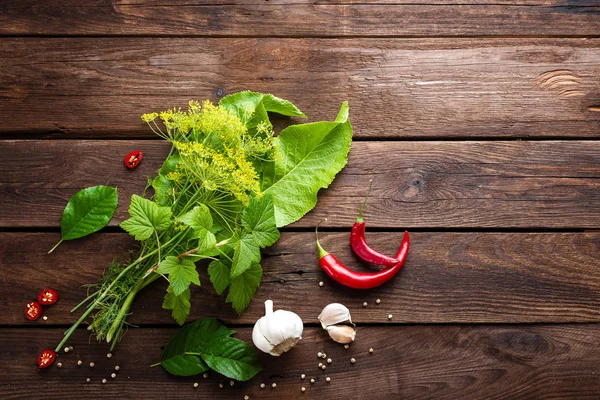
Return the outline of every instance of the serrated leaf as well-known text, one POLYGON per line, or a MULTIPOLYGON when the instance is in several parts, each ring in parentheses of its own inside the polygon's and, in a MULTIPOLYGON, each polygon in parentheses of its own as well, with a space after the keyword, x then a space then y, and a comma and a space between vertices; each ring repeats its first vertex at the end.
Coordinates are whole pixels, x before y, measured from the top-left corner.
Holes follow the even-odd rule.
MULTIPOLYGON (((116 188, 101 185, 83 189, 72 196, 64 210, 61 222, 61 234, 62 238, 59 244, 63 241, 76 239, 88 235, 97 231, 106 226, 111 219, 114 213, 118 203, 118 194, 116 188)), ((59 245, 57 244, 50 252, 51 252, 59 245)))
POLYGON ((273 244, 279 239, 280 235, 276 225, 273 202, 270 195, 265 195, 259 198, 251 198, 248 204, 242 214, 242 226, 250 231, 253 238, 259 246, 264 248, 273 244))
POLYGON ((190 211, 183 215, 178 217, 180 221, 194 229, 196 231, 209 230, 212 228, 213 222, 211 214, 209 209, 205 204, 201 204, 196 206, 190 211))
POLYGON ((260 253, 260 248, 254 239, 250 234, 244 233, 232 240, 231 246, 234 251, 234 253, 231 270, 231 278, 235 278, 243 273, 254 263, 259 263, 261 258, 260 253))
POLYGON ((232 279, 229 288, 229 292, 225 302, 230 302, 235 310, 239 314, 246 310, 256 291, 260 284, 263 271, 259 263, 254 263, 251 267, 238 277, 232 279))
POLYGON ((121 227, 136 238, 136 240, 146 240, 156 232, 160 232, 170 227, 172 222, 171 219, 172 214, 170 206, 159 206, 154 202, 134 194, 129 208, 129 213, 131 217, 120 224, 121 227))
POLYGON ((275 211, 275 216, 278 227, 282 227, 298 220, 316 205, 318 191, 329 186, 339 171, 345 166, 352 139, 352 128, 347 118, 348 114, 348 105, 344 102, 335 122, 320 122, 298 125, 293 125, 283 130, 278 137, 277 151, 280 157, 276 158, 273 184, 264 190, 264 194, 272 195, 275 211))
POLYGON ((223 262, 219 260, 214 260, 209 264, 208 268, 208 272, 211 282, 217 293, 217 294, 221 295, 226 289, 229 285, 230 281, 230 270, 228 266, 223 262))
POLYGON ((171 286, 167 287, 167 293, 164 299, 162 307, 166 309, 172 310, 172 315, 179 325, 183 325, 186 319, 189 314, 191 308, 190 301, 190 292, 189 288, 183 291, 179 296, 175 295, 171 286))
POLYGON ((157 273, 168 275, 170 283, 170 287, 172 287, 175 295, 179 296, 193 283, 200 286, 199 276, 194 263, 192 261, 184 259, 180 259, 174 256, 168 256, 160 264, 157 270, 157 273))
POLYGON ((211 369, 229 378, 241 381, 249 380, 262 370, 256 351, 248 344, 238 339, 227 337, 212 342, 208 350, 202 353, 201 357, 211 369))

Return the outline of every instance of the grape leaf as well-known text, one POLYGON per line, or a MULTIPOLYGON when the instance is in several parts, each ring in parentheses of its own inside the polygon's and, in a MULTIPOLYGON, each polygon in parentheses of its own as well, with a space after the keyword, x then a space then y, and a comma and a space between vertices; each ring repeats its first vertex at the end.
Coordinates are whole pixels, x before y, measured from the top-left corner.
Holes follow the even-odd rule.
POLYGON ((175 295, 171 286, 167 287, 167 293, 164 299, 162 307, 166 309, 172 310, 172 315, 175 320, 180 324, 178 325, 183 325, 186 319, 189 314, 191 308, 190 301, 190 292, 189 288, 183 291, 181 295, 177 296, 175 295))
POLYGON ((222 261, 218 260, 214 260, 209 264, 208 268, 208 272, 211 282, 217 293, 217 294, 221 295, 225 291, 229 285, 230 281, 230 270, 228 266, 222 261))
POLYGON ((293 125, 283 130, 277 138, 278 142, 277 151, 280 155, 276 159, 272 185, 264 190, 264 194, 270 194, 273 199, 277 226, 282 227, 298 220, 316 205, 318 191, 329 186, 339 171, 345 166, 352 139, 352 130, 348 117, 348 105, 346 101, 342 106, 335 122, 320 122, 298 125, 293 125))
POLYGON ((174 256, 168 256, 160 264, 157 270, 157 273, 168 275, 170 283, 170 287, 172 287, 175 295, 179 296, 193 283, 200 286, 199 276, 194 263, 192 261, 184 259, 180 259, 174 256))
POLYGON ((171 208, 167 206, 159 206, 152 201, 134 194, 132 197, 129 209, 130 218, 122 222, 120 225, 123 229, 135 237, 136 240, 146 240, 155 232, 159 232, 165 230, 171 226, 171 217, 172 215, 171 208))
POLYGON ((246 310, 256 291, 260 284, 263 271, 261 265, 257 263, 255 263, 241 275, 236 277, 231 280, 230 287, 226 302, 230 302, 235 310, 239 314, 246 310))
POLYGON ((231 271, 231 278, 235 278, 245 272, 250 267, 252 263, 259 263, 261 258, 260 252, 260 248, 251 234, 242 233, 242 234, 234 235, 230 244, 234 248, 234 253, 231 271))
POLYGON ((208 230, 212 228, 213 222, 212 217, 210 211, 206 205, 202 204, 195 207, 190 211, 183 215, 178 217, 180 221, 191 227, 196 231, 208 230))
MULTIPOLYGON (((243 91, 226 96, 220 100, 219 105, 224 107, 229 110, 233 111, 244 123, 250 119, 259 105, 262 105, 264 111, 271 112, 275 112, 287 116, 298 116, 303 118, 307 118, 295 105, 288 101, 269 94, 265 94, 249 91, 243 91)), ((268 122, 268 115, 264 117, 268 122)))
POLYGON ((50 253, 61 243, 66 240, 73 240, 88 235, 97 231, 106 226, 111 219, 114 213, 118 203, 118 196, 117 189, 112 187, 100 185, 83 189, 72 196, 64 210, 61 223, 61 240, 48 252, 50 253))
POLYGON ((280 235, 276 225, 273 202, 270 195, 265 195, 259 198, 251 198, 248 204, 242 214, 242 226, 250 231, 253 238, 259 246, 264 248, 273 244, 279 239, 280 235))

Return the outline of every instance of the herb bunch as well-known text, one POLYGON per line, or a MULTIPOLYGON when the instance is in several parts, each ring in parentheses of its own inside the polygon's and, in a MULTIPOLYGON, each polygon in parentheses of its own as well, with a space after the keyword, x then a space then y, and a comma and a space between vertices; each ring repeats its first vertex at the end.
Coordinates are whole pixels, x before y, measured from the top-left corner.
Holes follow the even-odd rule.
POLYGON ((351 140, 351 128, 347 118, 348 110, 345 103, 336 121, 290 126, 276 138, 267 112, 276 112, 284 115, 306 117, 292 103, 274 96, 251 92, 240 92, 222 99, 219 105, 191 101, 187 110, 174 109, 141 116, 154 132, 172 144, 170 153, 155 177, 149 180, 146 191, 153 190, 152 197, 133 195, 129 208, 130 217, 119 225, 139 242, 139 248, 125 265, 113 262, 98 283, 89 286, 92 293, 73 310, 86 306, 86 311, 68 331, 57 349, 61 348, 79 324, 91 315, 92 320, 88 328, 101 340, 112 342, 112 350, 125 331, 132 303, 138 292, 157 279, 164 278, 169 282, 163 305, 181 326, 190 312, 191 285, 201 286, 195 262, 209 259, 208 271, 211 282, 219 295, 228 290, 226 300, 241 314, 248 306, 261 281, 262 273, 260 249, 275 244, 280 235, 277 228, 299 219, 315 205, 317 190, 328 185, 345 164, 351 140), (289 204, 289 195, 295 197, 294 205, 289 204))

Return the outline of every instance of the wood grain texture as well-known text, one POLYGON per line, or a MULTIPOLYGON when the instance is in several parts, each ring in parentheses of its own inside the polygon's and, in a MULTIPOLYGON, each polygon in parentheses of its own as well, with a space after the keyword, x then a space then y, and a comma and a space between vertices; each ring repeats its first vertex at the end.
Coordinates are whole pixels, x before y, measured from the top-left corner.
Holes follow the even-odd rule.
MULTIPOLYGON (((302 340, 295 349, 281 357, 261 356, 265 370, 248 382, 229 386, 228 381, 212 372, 207 380, 200 377, 179 378, 170 376, 161 368, 148 368, 160 358, 161 348, 174 333, 175 329, 131 329, 111 359, 106 358, 107 346, 88 342, 87 332, 78 331, 73 338, 74 353, 61 355, 62 368, 52 367, 41 372, 36 369, 34 359, 40 349, 54 345, 61 337, 62 329, 0 329, 3 346, 0 351, 3 360, 8 360, 0 377, 0 389, 3 399, 29 398, 34 392, 43 391, 45 398, 77 399, 84 398, 122 399, 124 395, 132 399, 162 398, 179 399, 203 398, 218 399, 242 399, 245 394, 252 399, 330 398, 365 399, 397 398, 422 399, 477 399, 496 400, 511 398, 528 399, 596 399, 600 388, 598 361, 600 357, 600 326, 591 325, 538 326, 435 326, 359 327, 357 340, 348 351, 332 342, 321 328, 305 328, 302 340), (333 361, 325 371, 318 370, 316 353, 324 350, 333 361), (116 379, 109 378, 117 363, 121 368, 116 379), (78 358, 85 362, 84 366, 77 368, 78 358), (93 360, 96 365, 92 370, 86 365, 93 360), (262 381, 270 386, 261 390, 259 386, 262 381), (318 381, 312 386, 308 380, 314 377, 318 381), (109 379, 106 385, 99 383, 103 377, 109 379), (349 362, 350 356, 356 358, 356 365, 349 362), (304 373, 308 377, 303 382, 299 376, 304 373), (372 356, 367 352, 371 346, 375 351, 372 356), (307 388, 306 394, 299 391, 303 385, 307 388), (198 382, 200 386, 194 390, 192 382, 198 382), (331 377, 331 383, 324 383, 327 376, 331 377), (91 383, 85 384, 86 377, 93 379, 91 383), (224 383, 225 389, 219 389, 218 383, 224 383)), ((250 340, 251 332, 249 328, 238 329, 240 339, 250 340)))
MULTIPOLYGON (((600 141, 548 141, 538 142, 516 141, 466 142, 354 142, 348 164, 329 188, 320 192, 317 207, 291 227, 313 227, 323 218, 330 218, 325 227, 350 227, 364 198, 369 180, 374 180, 372 193, 365 213, 369 226, 384 228, 593 228, 600 225, 600 141)), ((58 227, 63 210, 69 198, 81 188, 101 184, 110 184, 119 188, 120 204, 110 226, 115 226, 125 219, 131 193, 142 193, 148 177, 155 174, 170 149, 168 143, 161 141, 114 141, 53 140, 49 141, 0 141, 0 153, 4 157, 0 167, 0 207, 6 211, 0 216, 0 227, 58 227), (123 167, 122 157, 133 149, 142 149, 145 155, 143 163, 133 171, 123 167)))
POLYGON ((313 121, 334 118, 343 100, 349 100, 356 137, 393 139, 435 137, 443 138, 470 137, 599 137, 600 114, 589 110, 600 98, 600 39, 329 39, 232 39, 114 38, 5 38, 0 41, 0 112, 10 116, 0 127, 0 135, 73 138, 82 137, 153 137, 152 133, 139 118, 142 113, 186 105, 189 99, 210 99, 218 102, 217 91, 227 94, 246 89, 272 93, 295 102, 313 121))
MULTIPOLYGON (((409 257, 402 271, 393 281, 379 288, 367 291, 350 290, 330 280, 319 268, 313 234, 285 232, 277 244, 264 252, 262 263, 264 271, 262 282, 249 309, 240 317, 216 294, 209 281, 204 263, 199 265, 203 287, 192 289, 192 309, 190 321, 200 317, 218 317, 230 323, 251 324, 264 314, 263 301, 271 297, 279 308, 295 310, 306 323, 316 323, 319 312, 327 304, 341 301, 351 309, 354 323, 390 323, 386 315, 393 314, 392 323, 463 323, 600 322, 600 233, 573 234, 413 233, 409 257), (377 297, 383 301, 379 306, 374 303, 377 297), (320 280, 326 284, 321 288, 317 285, 320 280), (370 304, 365 308, 361 305, 365 300, 370 304)), ((135 244, 126 234, 100 234, 78 241, 65 243, 50 256, 45 253, 60 238, 57 233, 2 233, 0 237, 0 286, 7 312, 0 315, 0 325, 15 324, 40 325, 71 324, 80 313, 69 315, 69 310, 87 296, 81 285, 96 282, 113 259, 125 260, 135 244), (48 321, 26 322, 23 313, 24 306, 44 285, 59 290, 61 301, 47 310, 48 321)), ((161 308, 166 286, 162 281, 145 289, 136 299, 129 322, 136 324, 175 324, 169 313, 161 308)), ((353 256, 348 241, 348 233, 334 233, 322 232, 322 245, 356 270, 370 270, 353 256)), ((372 246, 388 254, 395 253, 402 233, 368 233, 367 238, 372 246)))
POLYGON ((577 1, 537 2, 524 5, 484 4, 374 4, 370 2, 335 4, 324 2, 315 3, 303 1, 299 3, 240 2, 235 4, 208 1, 145 2, 135 1, 95 1, 88 4, 73 0, 40 4, 34 0, 12 1, 5 5, 0 16, 0 34, 9 35, 162 35, 185 36, 323 36, 328 37, 361 36, 550 36, 597 35, 600 30, 600 7, 580 6, 577 1))

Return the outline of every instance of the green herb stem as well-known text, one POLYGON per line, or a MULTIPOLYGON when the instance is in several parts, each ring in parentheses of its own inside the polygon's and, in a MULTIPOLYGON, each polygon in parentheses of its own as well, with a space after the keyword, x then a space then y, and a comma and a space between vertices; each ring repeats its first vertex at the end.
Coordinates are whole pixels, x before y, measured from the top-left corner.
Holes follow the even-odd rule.
POLYGON ((63 241, 63 239, 61 239, 52 249, 48 251, 48 254, 51 254, 63 241))

